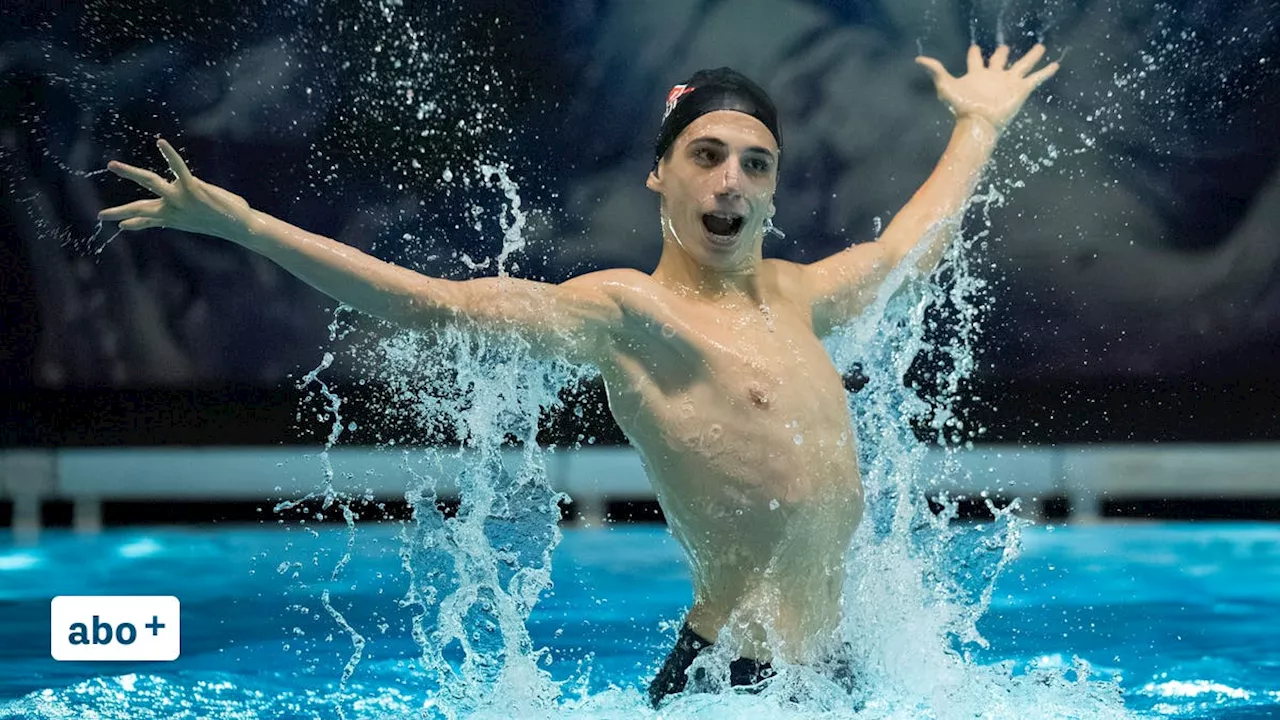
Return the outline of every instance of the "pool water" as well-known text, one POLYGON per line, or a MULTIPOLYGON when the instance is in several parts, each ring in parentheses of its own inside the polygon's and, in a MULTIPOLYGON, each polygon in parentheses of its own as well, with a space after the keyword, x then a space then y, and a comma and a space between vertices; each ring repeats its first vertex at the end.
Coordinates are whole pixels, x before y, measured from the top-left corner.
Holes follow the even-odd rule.
MULTIPOLYGON (((405 610, 396 604, 407 590, 396 524, 360 524, 351 562, 334 582, 329 576, 346 547, 346 527, 225 526, 110 530, 92 537, 50 531, 33 547, 16 547, 10 534, 0 540, 0 718, 173 718, 416 717, 426 698, 405 610), (182 656, 172 663, 57 663, 49 657, 49 600, 56 595, 177 595, 182 603, 182 656), (350 639, 320 606, 320 594, 329 588, 335 606, 368 640, 360 663, 344 688, 337 683, 353 650, 350 639)), ((981 663, 1013 660, 1016 666, 1061 667, 1083 657, 1101 674, 1120 674, 1126 707, 1138 714, 1214 719, 1280 717, 1280 524, 1167 524, 1037 527, 1024 533, 1024 551, 999 580, 989 613, 978 625, 991 646, 974 656, 981 663)), ((528 627, 536 646, 550 648, 546 668, 556 680, 568 680, 565 696, 616 694, 614 706, 635 708, 609 717, 642 715, 640 695, 670 646, 692 591, 679 549, 662 526, 620 525, 596 530, 568 529, 554 557, 553 588, 536 607, 528 627)))

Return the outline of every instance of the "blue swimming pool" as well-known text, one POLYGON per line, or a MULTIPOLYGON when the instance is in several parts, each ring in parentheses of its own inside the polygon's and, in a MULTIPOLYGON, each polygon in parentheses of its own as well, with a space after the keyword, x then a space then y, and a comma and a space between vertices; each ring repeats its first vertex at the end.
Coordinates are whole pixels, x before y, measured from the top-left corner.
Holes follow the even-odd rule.
MULTIPOLYGON (((414 718, 427 699, 429 682, 415 665, 417 653, 400 600, 407 588, 396 527, 389 524, 360 524, 350 563, 333 583, 329 574, 346 547, 347 528, 291 526, 119 529, 88 537, 51 531, 32 547, 17 547, 8 534, 0 542, 0 718, 414 718), (49 599, 55 595, 176 594, 183 603, 182 657, 173 663, 60 663, 49 659, 49 599), (361 662, 341 692, 337 681, 353 651, 351 641, 320 608, 320 592, 328 588, 336 606, 367 640, 361 662)), ((978 624, 991 645, 973 658, 979 663, 1058 668, 1082 657, 1100 674, 1120 673, 1125 706, 1136 714, 1197 718, 1254 718, 1280 716, 1280 526, 1256 524, 1146 524, 1038 528, 1025 532, 1024 551, 997 583, 989 614, 978 624)), ((562 701, 564 713, 579 717, 638 717, 650 712, 641 704, 641 692, 671 643, 691 588, 677 547, 660 526, 617 526, 604 530, 568 530, 554 556, 553 587, 534 610, 529 629, 535 645, 550 649, 540 663, 564 686, 564 697, 592 697, 591 703, 562 701)), ((916 717, 917 711, 868 707, 861 713, 833 711, 822 717, 916 717)), ((703 718, 743 714, 713 703, 689 713, 703 718)))

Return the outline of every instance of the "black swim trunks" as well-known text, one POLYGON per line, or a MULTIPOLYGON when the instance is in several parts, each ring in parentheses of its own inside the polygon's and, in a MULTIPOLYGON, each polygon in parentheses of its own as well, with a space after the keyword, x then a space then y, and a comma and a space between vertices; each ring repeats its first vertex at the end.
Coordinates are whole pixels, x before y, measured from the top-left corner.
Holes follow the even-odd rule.
MULTIPOLYGON (((656 709, 667 695, 683 692, 691 679, 696 687, 704 682, 705 670, 701 667, 694 669, 691 678, 688 671, 699 653, 711 646, 712 642, 696 634, 686 622, 683 626, 674 648, 649 686, 648 691, 652 706, 656 709)), ((818 662, 810 666, 834 682, 850 695, 851 708, 860 712, 864 707, 865 702, 851 648, 842 644, 818 662)), ((777 674, 770 663, 739 657, 729 664, 730 685, 751 693, 759 693, 764 687, 759 683, 777 674)), ((792 702, 802 702, 803 698, 792 696, 792 702)))
MULTIPOLYGON (((649 686, 648 691, 652 706, 656 709, 664 697, 668 695, 683 692, 689 679, 688 670, 700 652, 713 644, 692 630, 687 621, 682 627, 678 640, 663 666, 649 686)), ((775 673, 769 663, 740 657, 730 662, 730 686, 754 686, 775 673)), ((702 680, 706 670, 699 668, 694 671, 694 682, 702 680)))

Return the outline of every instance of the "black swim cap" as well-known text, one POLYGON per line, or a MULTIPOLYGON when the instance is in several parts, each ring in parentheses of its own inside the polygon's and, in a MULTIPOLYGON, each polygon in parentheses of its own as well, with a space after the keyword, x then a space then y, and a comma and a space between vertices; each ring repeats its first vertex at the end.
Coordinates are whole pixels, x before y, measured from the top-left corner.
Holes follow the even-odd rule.
POLYGON ((657 139, 655 151, 655 168, 682 130, 702 115, 719 110, 731 110, 745 113, 758 119, 771 131, 780 150, 782 142, 775 105, 762 88, 741 74, 727 67, 711 70, 699 70, 683 84, 674 86, 668 94, 661 130, 657 139))

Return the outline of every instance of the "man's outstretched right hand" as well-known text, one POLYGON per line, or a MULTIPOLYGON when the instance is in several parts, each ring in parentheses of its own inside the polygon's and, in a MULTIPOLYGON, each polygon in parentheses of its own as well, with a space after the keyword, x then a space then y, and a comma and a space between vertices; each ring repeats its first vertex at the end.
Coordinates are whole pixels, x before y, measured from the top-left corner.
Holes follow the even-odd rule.
POLYGON ((555 285, 505 276, 456 281, 430 277, 384 261, 338 241, 312 233, 252 208, 239 196, 195 178, 170 143, 161 140, 157 143, 176 179, 167 181, 155 173, 113 161, 108 169, 158 196, 101 211, 99 219, 120 221, 121 230, 168 227, 225 238, 266 257, 321 292, 346 305, 401 326, 416 328, 436 328, 446 324, 465 322, 470 329, 520 337, 526 341, 531 355, 597 364, 606 357, 614 333, 625 318, 619 297, 636 295, 637 272, 629 270, 600 271, 555 285))
POLYGON ((179 154, 167 141, 160 139, 158 145, 175 177, 174 181, 167 181, 155 173, 115 161, 108 163, 108 170, 137 184, 155 194, 156 198, 141 200, 101 211, 98 216, 102 221, 119 221, 119 229, 131 231, 160 227, 172 228, 234 240, 243 233, 253 211, 242 197, 194 177, 179 154))

